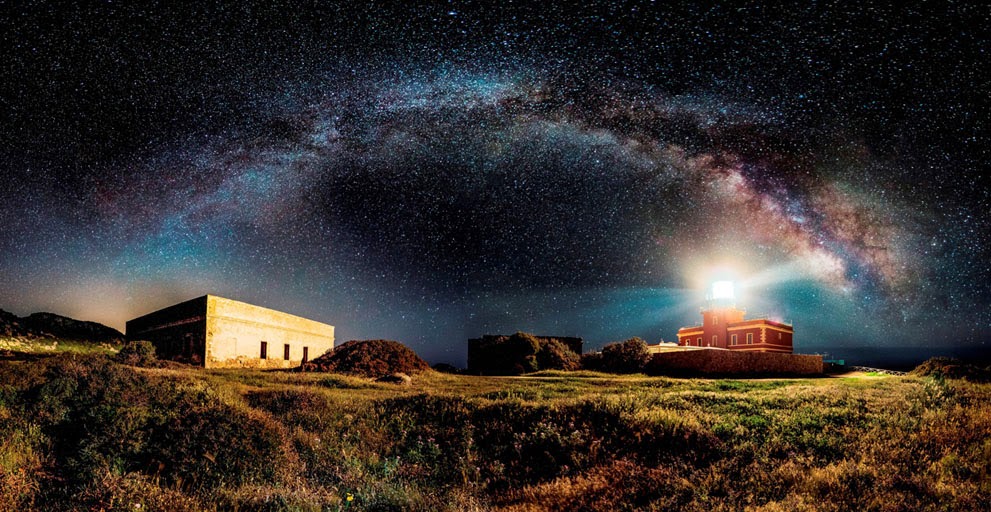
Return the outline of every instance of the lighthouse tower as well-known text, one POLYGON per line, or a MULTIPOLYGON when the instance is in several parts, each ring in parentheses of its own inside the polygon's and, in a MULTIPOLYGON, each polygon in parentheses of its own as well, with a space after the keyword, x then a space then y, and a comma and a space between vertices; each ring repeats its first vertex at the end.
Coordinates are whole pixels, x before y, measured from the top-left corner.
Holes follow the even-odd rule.
POLYGON ((706 305, 702 311, 703 320, 702 331, 702 346, 729 348, 728 325, 744 321, 746 311, 736 308, 734 287, 732 281, 718 281, 713 284, 710 292, 707 296, 706 305))

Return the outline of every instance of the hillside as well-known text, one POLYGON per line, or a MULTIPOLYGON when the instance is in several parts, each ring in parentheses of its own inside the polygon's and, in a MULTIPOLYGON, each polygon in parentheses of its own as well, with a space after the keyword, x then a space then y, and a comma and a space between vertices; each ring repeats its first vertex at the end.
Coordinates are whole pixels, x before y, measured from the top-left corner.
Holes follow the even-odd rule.
POLYGON ((398 387, 359 377, 320 373, 138 368, 116 364, 105 356, 59 356, 29 363, 0 363, 0 437, 0 510, 503 510, 677 510, 830 511, 853 510, 986 510, 991 482, 991 385, 931 376, 737 380, 682 379, 545 371, 528 377, 478 377, 422 371, 410 386, 398 387))
POLYGON ((78 320, 55 314, 42 312, 20 317, 0 309, 0 355, 7 356, 12 353, 33 354, 50 354, 57 350, 79 352, 104 351, 124 341, 125 335, 110 327, 94 322, 78 320))
POLYGON ((78 320, 56 314, 43 312, 34 313, 25 317, 19 317, 0 308, 0 336, 11 337, 40 338, 54 338, 84 341, 118 343, 124 340, 124 334, 112 328, 96 322, 78 320))

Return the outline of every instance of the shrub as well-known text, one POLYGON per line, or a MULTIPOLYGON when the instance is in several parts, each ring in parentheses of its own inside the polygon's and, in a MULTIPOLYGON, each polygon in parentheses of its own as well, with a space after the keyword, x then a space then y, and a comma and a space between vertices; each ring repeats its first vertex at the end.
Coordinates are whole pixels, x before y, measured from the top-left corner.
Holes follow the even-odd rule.
POLYGON ((478 455, 478 447, 474 445, 474 429, 471 424, 472 405, 461 397, 440 397, 425 395, 405 397, 385 400, 376 404, 376 415, 388 436, 386 456, 397 457, 406 463, 396 469, 407 478, 415 478, 443 488, 462 484, 477 478, 474 464, 478 455))
POLYGON ((179 411, 178 415, 154 431, 148 442, 146 454, 149 465, 160 469, 167 482, 195 491, 206 491, 230 486, 276 482, 279 471, 285 468, 287 463, 286 435, 282 425, 256 411, 246 411, 211 400, 199 406, 195 396, 183 397, 180 404, 173 405, 173 411, 179 411))
POLYGON ((303 366, 303 371, 321 371, 354 374, 373 378, 396 373, 412 374, 428 369, 429 365, 412 350, 399 342, 386 340, 353 340, 336 347, 330 352, 315 359, 303 366))
POLYGON ((540 350, 537 354, 537 361, 540 370, 578 370, 580 367, 580 356, 574 352, 559 340, 552 338, 541 343, 540 350))
POLYGON ((519 374, 533 372, 539 369, 536 357, 537 352, 540 350, 540 341, 530 333, 518 332, 508 338, 506 342, 507 353, 510 357, 511 371, 508 373, 519 374))
POLYGON ((608 344, 603 348, 602 355, 602 370, 617 373, 635 373, 642 372, 650 359, 650 355, 645 341, 639 338, 635 337, 625 341, 608 344))
POLYGON ((158 361, 156 356, 154 344, 148 341, 128 341, 120 350, 115 357, 116 361, 120 363, 135 366, 147 367, 156 366, 158 361))

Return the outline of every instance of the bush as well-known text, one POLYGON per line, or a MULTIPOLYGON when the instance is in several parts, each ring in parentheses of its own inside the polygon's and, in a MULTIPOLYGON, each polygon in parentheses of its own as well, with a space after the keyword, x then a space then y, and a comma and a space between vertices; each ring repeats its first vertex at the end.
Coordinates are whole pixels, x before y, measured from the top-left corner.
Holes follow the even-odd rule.
POLYGON ((625 341, 608 344, 602 350, 602 370, 615 373, 638 373, 643 371, 650 358, 646 342, 639 338, 635 337, 625 341))
POLYGON ((576 370, 580 368, 580 355, 576 353, 563 342, 555 338, 538 337, 526 332, 518 332, 510 336, 486 336, 480 339, 469 341, 469 372, 490 375, 516 375, 545 370, 576 370))
POLYGON ((154 345, 148 341, 128 341, 120 350, 115 357, 116 361, 123 364, 134 366, 149 367, 156 366, 158 362, 155 351, 154 345))
POLYGON ((578 370, 580 367, 580 356, 574 352, 559 340, 552 338, 541 343, 540 350, 537 354, 537 361, 540 370, 578 370))
POLYGON ((991 370, 966 363, 954 358, 940 357, 935 357, 924 362, 915 368, 911 373, 918 376, 938 376, 953 379, 964 379, 973 382, 991 382, 991 370))
POLYGON ((469 346, 469 370, 475 372, 487 375, 517 375, 539 370, 536 355, 540 348, 540 341, 530 333, 518 332, 510 336, 490 336, 468 342, 478 344, 469 346))
POLYGON ((429 365, 413 351, 399 342, 386 340, 351 340, 304 365, 302 370, 345 373, 375 378, 396 373, 414 374, 429 369, 429 365))
POLYGON ((182 411, 167 423, 152 431, 144 456, 150 466, 159 468, 166 482, 195 491, 211 491, 217 488, 246 484, 275 483, 280 471, 288 466, 285 428, 277 422, 255 411, 247 411, 212 400, 201 405, 196 403, 203 398, 195 395, 180 398, 182 403, 172 410, 182 411))

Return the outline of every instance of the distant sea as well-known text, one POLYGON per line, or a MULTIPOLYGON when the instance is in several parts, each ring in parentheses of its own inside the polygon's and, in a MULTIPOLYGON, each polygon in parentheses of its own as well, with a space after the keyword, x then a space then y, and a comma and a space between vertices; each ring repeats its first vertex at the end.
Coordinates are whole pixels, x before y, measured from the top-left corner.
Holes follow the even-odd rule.
POLYGON ((807 354, 823 354, 825 359, 842 359, 846 365, 863 366, 906 371, 911 369, 930 358, 939 356, 957 358, 964 362, 981 366, 991 365, 991 346, 955 346, 925 347, 915 346, 893 347, 871 347, 867 346, 855 347, 800 346, 796 348, 796 353, 807 354))

